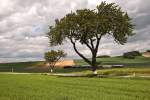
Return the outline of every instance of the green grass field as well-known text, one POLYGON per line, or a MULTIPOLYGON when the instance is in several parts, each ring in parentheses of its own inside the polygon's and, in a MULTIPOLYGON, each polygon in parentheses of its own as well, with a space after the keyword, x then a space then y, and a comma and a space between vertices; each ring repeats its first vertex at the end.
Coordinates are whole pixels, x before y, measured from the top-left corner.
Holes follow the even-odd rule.
MULTIPOLYGON (((122 64, 126 66, 127 67, 139 67, 143 66, 148 67, 150 66, 150 58, 142 57, 144 56, 138 56, 134 58, 136 59, 130 59, 124 58, 120 56, 119 57, 115 57, 101 58, 97 58, 97 62, 102 62, 100 63, 104 65, 111 64, 122 64)), ((86 63, 82 60, 77 60, 75 61, 77 65, 87 65, 87 63, 86 63)))
MULTIPOLYGON (((102 62, 102 64, 121 64, 125 65, 125 68, 102 69, 98 70, 98 74, 110 76, 113 76, 113 78, 89 78, 83 77, 85 78, 73 77, 60 77, 44 75, 45 72, 49 72, 46 68, 46 70, 41 69, 41 68, 44 64, 45 63, 41 61, 33 62, 29 62, 7 63, 1 63, 0 65, 0 100, 150 100, 150 78, 141 78, 137 77, 133 78, 115 78, 115 77, 123 75, 131 75, 136 74, 136 76, 141 75, 146 75, 150 76, 150 58, 138 57, 134 59, 125 59, 121 57, 113 57, 109 58, 97 58, 98 62, 102 62), (13 74, 2 74, 1 72, 11 72, 11 71, 13 67, 14 72, 27 72, 34 73, 31 75, 27 75, 29 74, 24 75, 18 74, 17 75, 13 74), (38 73, 43 73, 43 75, 41 75, 38 73), (36 71, 38 74, 35 74, 36 71)), ((87 75, 92 73, 89 68, 73 68, 65 69, 61 68, 57 68, 53 71, 56 73, 70 73, 87 74, 87 75)), ((81 60, 75 60, 77 66, 78 65, 86 65, 86 63, 81 60)))
POLYGON ((150 100, 150 80, 146 79, 129 79, 109 78, 77 78, 55 77, 44 75, 16 75, 0 74, 0 100, 150 100))

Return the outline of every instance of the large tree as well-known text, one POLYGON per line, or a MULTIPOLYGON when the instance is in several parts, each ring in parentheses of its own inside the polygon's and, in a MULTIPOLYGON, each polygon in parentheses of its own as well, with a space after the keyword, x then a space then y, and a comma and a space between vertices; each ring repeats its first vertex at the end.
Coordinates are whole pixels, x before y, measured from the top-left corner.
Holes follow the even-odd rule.
POLYGON ((96 58, 100 42, 100 41, 102 38, 102 37, 110 35, 118 44, 122 44, 122 45, 127 42, 127 39, 128 37, 133 35, 133 26, 131 22, 131 20, 126 12, 123 12, 119 6, 114 3, 110 3, 102 2, 101 4, 96 7, 96 9, 84 9, 76 10, 76 12, 72 12, 63 17, 63 18, 55 20, 55 24, 54 26, 50 26, 50 30, 47 35, 50 41, 50 45, 59 45, 63 44, 63 41, 66 40, 70 40, 76 53, 86 62, 92 66, 92 69, 95 73, 97 65, 96 58), (77 43, 81 43, 83 45, 87 46, 87 47, 91 52, 91 59, 89 59, 80 52, 77 47, 77 43))

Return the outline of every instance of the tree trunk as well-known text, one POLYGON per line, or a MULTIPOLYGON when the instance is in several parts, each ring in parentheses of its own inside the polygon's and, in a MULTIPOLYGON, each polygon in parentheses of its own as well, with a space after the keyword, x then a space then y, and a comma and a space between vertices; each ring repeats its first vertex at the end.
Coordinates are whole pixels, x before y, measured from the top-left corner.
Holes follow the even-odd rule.
POLYGON ((52 68, 50 69, 51 73, 53 73, 53 69, 52 68))
POLYGON ((49 67, 49 71, 52 73, 53 73, 53 69, 55 68, 50 65, 49 67))
POLYGON ((92 68, 93 74, 97 74, 96 68, 97 70, 97 65, 96 58, 99 45, 100 39, 102 38, 97 38, 97 43, 95 48, 94 49, 93 41, 91 41, 91 46, 93 47, 90 47, 88 43, 85 43, 88 48, 89 46, 90 51, 91 49, 92 57, 92 61, 91 61, 78 51, 76 47, 76 44, 72 39, 71 37, 70 40, 73 45, 73 47, 76 53, 86 62, 90 65, 92 66, 92 68))
POLYGON ((92 56, 92 68, 93 74, 97 74, 96 68, 97 70, 96 57, 96 53, 98 52, 93 51, 92 56))
POLYGON ((97 74, 97 69, 96 71, 97 67, 98 66, 92 66, 92 68, 93 74, 97 74))

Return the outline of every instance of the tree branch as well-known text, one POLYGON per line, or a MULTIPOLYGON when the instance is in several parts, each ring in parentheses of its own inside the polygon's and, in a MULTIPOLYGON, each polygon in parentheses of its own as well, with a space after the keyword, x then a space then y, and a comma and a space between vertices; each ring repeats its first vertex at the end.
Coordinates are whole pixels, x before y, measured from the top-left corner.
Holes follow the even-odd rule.
POLYGON ((94 48, 93 48, 86 42, 83 43, 91 50, 91 53, 93 49, 94 51, 94 48))
POLYGON ((90 37, 90 43, 93 49, 94 49, 94 46, 93 41, 90 37))
POLYGON ((92 64, 90 60, 89 61, 86 57, 82 56, 84 55, 82 54, 77 50, 75 42, 71 39, 73 38, 70 38, 70 40, 73 45, 73 47, 75 51, 80 57, 84 59, 84 61, 91 65, 92 64))
POLYGON ((96 54, 100 43, 100 42, 102 35, 99 35, 101 36, 97 38, 96 46, 95 48, 96 54))

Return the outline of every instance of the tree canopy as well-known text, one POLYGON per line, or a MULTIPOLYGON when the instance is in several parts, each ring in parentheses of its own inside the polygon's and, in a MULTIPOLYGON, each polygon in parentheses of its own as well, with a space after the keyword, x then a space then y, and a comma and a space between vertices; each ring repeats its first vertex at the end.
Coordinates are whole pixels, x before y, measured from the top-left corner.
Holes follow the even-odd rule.
POLYGON ((61 59, 61 58, 66 56, 66 55, 63 51, 59 50, 58 51, 50 50, 52 51, 45 52, 44 57, 46 61, 49 65, 50 69, 51 67, 51 72, 53 72, 53 69, 57 61, 61 59))
POLYGON ((128 37, 133 35, 133 25, 131 22, 131 20, 126 12, 123 12, 119 6, 114 3, 110 3, 102 2, 101 4, 96 7, 96 9, 84 9, 76 10, 76 12, 72 12, 63 17, 63 18, 55 20, 55 24, 54 26, 50 26, 50 30, 47 35, 48 35, 50 45, 56 46, 54 45, 59 45, 63 44, 63 41, 66 40, 70 40, 76 53, 82 58, 89 64, 93 66, 94 70, 97 65, 96 62, 96 57, 98 50, 101 38, 106 35, 110 35, 118 44, 122 44, 122 45, 127 42, 127 39, 128 37), (87 46, 91 52, 92 55, 91 60, 87 59, 77 48, 77 43, 81 43, 83 45, 87 46))

